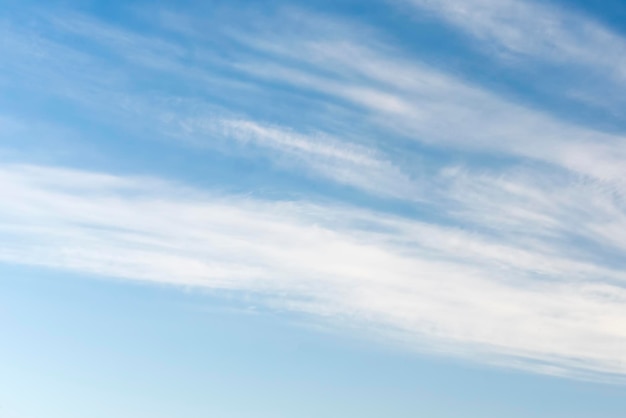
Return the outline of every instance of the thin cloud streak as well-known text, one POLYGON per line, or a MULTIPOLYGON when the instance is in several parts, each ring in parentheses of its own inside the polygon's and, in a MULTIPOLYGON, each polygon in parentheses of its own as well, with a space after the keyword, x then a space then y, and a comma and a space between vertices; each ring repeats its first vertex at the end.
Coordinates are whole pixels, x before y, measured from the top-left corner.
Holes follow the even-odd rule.
MULTIPOLYGON (((233 35, 234 28, 223 34, 257 52, 254 56, 244 54, 223 65, 256 78, 246 82, 252 86, 262 80, 284 83, 297 90, 321 93, 346 111, 352 118, 383 129, 397 142, 399 136, 423 143, 428 146, 489 155, 505 155, 523 159, 533 159, 601 180, 620 183, 625 178, 626 138, 559 121, 545 112, 527 108, 404 56, 368 32, 368 46, 356 40, 363 29, 346 26, 333 32, 340 25, 326 22, 327 31, 321 38, 315 30, 321 17, 301 13, 284 17, 301 23, 300 35, 288 37, 264 32, 233 35)), ((156 135, 187 139, 196 144, 211 144, 213 138, 201 135, 203 130, 209 134, 220 129, 207 126, 207 120, 216 120, 215 113, 221 113, 219 108, 200 101, 168 96, 146 98, 128 93, 127 84, 133 80, 117 81, 105 72, 96 79, 108 81, 95 90, 90 79, 80 82, 85 77, 77 77, 72 87, 61 87, 65 95, 68 90, 80 101, 91 100, 93 106, 103 107, 102 116, 137 126, 138 115, 142 121, 141 128, 153 130, 156 135)), ((115 35, 115 28, 101 25, 88 19, 75 16, 79 23, 62 25, 95 42, 102 42, 123 56, 134 56, 133 51, 140 45, 149 51, 163 49, 163 41, 156 39, 154 48, 144 47, 148 39, 124 31, 115 35)), ((337 165, 319 164, 320 151, 313 143, 322 138, 335 136, 319 128, 311 143, 298 149, 300 155, 311 154, 311 170, 327 178, 335 178, 341 183, 363 188, 366 183, 362 178, 349 178, 348 174, 361 170, 339 170, 337 165)), ((282 126, 279 130, 293 133, 291 143, 279 147, 276 135, 268 142, 270 126, 239 114, 225 118, 245 120, 248 125, 248 138, 257 138, 256 144, 288 155, 294 152, 294 137, 303 138, 294 127, 282 126), (265 136, 251 133, 252 126, 264 126, 265 136)), ((391 195, 405 193, 412 200, 415 188, 407 179, 413 173, 403 173, 398 167, 389 167, 373 177, 388 176, 366 191, 377 193, 395 183, 404 184, 391 195)), ((175 78, 190 84, 200 79, 196 70, 183 71, 184 65, 178 58, 182 53, 170 43, 164 44, 177 53, 161 55, 171 65, 157 64, 151 67, 160 71, 167 69, 175 78)), ((41 68, 50 86, 64 85, 53 81, 61 75, 48 72, 46 62, 34 61, 27 67, 41 68)), ((83 67, 91 58, 70 49, 68 62, 74 67, 83 67)), ((390 166, 389 159, 369 145, 364 153, 380 156, 379 166, 390 166)), ((8 32, 7 39, 19 45, 25 43, 16 32, 8 32)), ((96 74, 102 73, 100 59, 93 59, 87 68, 93 68, 96 74)), ((24 59, 24 49, 11 47, 7 52, 24 59)), ((240 129, 221 129, 242 137, 240 129)), ((55 60, 66 47, 56 46, 55 60)), ((380 141, 376 146, 382 148, 388 145, 380 141)), ((203 72, 205 78, 211 78, 210 72, 203 72)), ((348 150, 358 145, 347 143, 348 150)), ((210 53, 198 46, 205 56, 210 53)))
POLYGON ((323 132, 304 134, 279 126, 263 124, 248 120, 236 119, 220 119, 202 118, 184 122, 185 130, 195 137, 211 137, 239 143, 247 146, 269 151, 266 155, 279 167, 293 171, 308 172, 315 177, 325 178, 337 183, 352 186, 356 188, 379 196, 410 200, 417 199, 421 194, 418 180, 410 177, 375 149, 335 138, 323 132))
MULTIPOLYGON (((207 101, 165 94, 148 97, 141 94, 128 92, 128 85, 133 83, 133 77, 122 76, 107 63, 96 57, 40 37, 5 26, 6 43, 4 52, 13 58, 7 68, 21 74, 24 68, 29 68, 34 83, 43 91, 78 103, 90 109, 103 121, 114 121, 115 128, 121 128, 127 132, 140 132, 159 139, 173 139, 207 151, 218 151, 241 158, 254 158, 260 154, 269 159, 278 170, 296 171, 312 177, 328 180, 380 196, 413 200, 417 197, 419 187, 409 174, 393 164, 388 157, 372 146, 356 143, 354 139, 339 138, 322 130, 303 132, 293 128, 251 119, 244 114, 226 110, 207 101), (67 73, 76 74, 69 83, 67 73), (29 50, 28 45, 43 45, 29 50), (67 72, 62 68, 56 71, 57 66, 66 66, 67 72), (39 54, 40 49, 49 52, 39 54)), ((141 47, 145 51, 173 50, 178 53, 150 53, 162 60, 158 63, 141 59, 141 65, 156 70, 169 72, 177 81, 194 83, 211 78, 210 72, 180 71, 185 67, 176 59, 181 52, 170 44, 155 40, 155 46, 144 45, 151 42, 144 37, 136 37, 131 33, 100 24, 78 14, 63 20, 53 19, 54 24, 97 42, 102 42, 124 57, 138 57, 134 50, 141 47)), ((225 85, 226 95, 232 86, 225 85)))
MULTIPOLYGON (((358 106, 365 110, 370 121, 391 131, 433 146, 476 152, 537 160, 601 180, 620 181, 625 177, 626 141, 625 136, 607 133, 561 121, 547 113, 522 106, 456 78, 414 61, 409 61, 390 48, 372 49, 349 39, 318 41, 315 34, 309 34, 310 38, 305 37, 289 42, 275 42, 283 47, 279 52, 283 58, 239 64, 239 68, 263 78, 287 82, 296 87, 320 92, 358 106), (320 72, 321 67, 339 68, 343 71, 338 76, 323 76, 320 72), (296 68, 280 63, 289 61, 284 58, 297 59, 311 67, 300 65, 296 68)), ((254 41, 262 48, 272 41, 254 41)))
POLYGON ((546 61, 565 62, 604 69, 619 81, 623 81, 626 74, 626 63, 623 59, 626 43, 622 37, 588 17, 552 3, 544 3, 532 0, 471 0, 467 1, 453 0, 406 0, 410 4, 432 13, 467 32, 491 46, 492 50, 522 55, 546 61))
POLYGON ((620 34, 593 18, 558 3, 527 0, 400 0, 395 3, 413 6, 420 16, 434 16, 468 35, 487 53, 499 59, 508 65, 515 64, 522 66, 535 65, 551 65, 557 67, 561 77, 571 77, 572 83, 564 93, 573 99, 585 102, 593 106, 608 109, 623 118, 623 98, 626 82, 626 39, 620 34), (576 83, 577 79, 584 82, 576 83))

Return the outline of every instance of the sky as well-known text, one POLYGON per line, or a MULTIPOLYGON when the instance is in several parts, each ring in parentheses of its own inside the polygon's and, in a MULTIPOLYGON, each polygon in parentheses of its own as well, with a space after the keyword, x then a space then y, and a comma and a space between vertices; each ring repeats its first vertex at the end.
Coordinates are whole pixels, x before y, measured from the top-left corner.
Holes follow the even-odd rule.
POLYGON ((438 0, 222 0, 196 1, 0 0, 0 418, 329 417, 551 417, 623 417, 626 399, 626 3, 620 1, 438 0))

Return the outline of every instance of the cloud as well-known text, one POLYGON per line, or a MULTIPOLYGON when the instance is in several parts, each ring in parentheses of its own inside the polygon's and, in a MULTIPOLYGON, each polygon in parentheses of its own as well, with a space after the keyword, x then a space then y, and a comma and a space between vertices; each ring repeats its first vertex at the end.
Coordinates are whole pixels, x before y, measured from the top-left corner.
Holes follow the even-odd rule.
POLYGON ((8 46, 5 51, 23 80, 23 66, 38 72, 33 77, 43 90, 62 95, 89 107, 103 119, 138 133, 180 139, 196 146, 217 145, 220 134, 231 134, 247 143, 266 148, 279 161, 285 161, 297 152, 311 173, 377 194, 414 197, 416 187, 409 179, 417 175, 391 163, 405 152, 407 139, 435 148, 472 155, 502 156, 538 161, 601 180, 620 183, 625 176, 626 139, 621 135, 561 121, 545 110, 524 106, 418 61, 386 43, 374 31, 322 16, 292 12, 278 15, 289 29, 297 24, 298 30, 291 36, 267 29, 277 16, 259 16, 251 27, 243 24, 225 28, 217 24, 211 31, 235 44, 229 60, 219 60, 220 51, 209 51, 205 38, 187 30, 180 36, 197 36, 187 40, 191 47, 185 49, 173 39, 163 40, 164 34, 150 38, 78 15, 71 15, 66 19, 52 18, 54 30, 64 30, 97 44, 103 44, 120 56, 130 58, 137 56, 136 49, 151 51, 163 61, 157 64, 145 59, 121 76, 114 65, 100 57, 44 38, 34 37, 42 48, 23 48, 29 35, 10 28, 6 32, 8 46), (145 75, 147 70, 155 71, 173 83, 209 88, 219 100, 164 93, 148 94, 136 90, 137 74, 145 75), (337 160, 339 147, 345 147, 344 154, 357 152, 377 161, 374 173, 351 160, 344 170, 329 160, 337 160), (238 107, 258 104, 257 108, 269 102, 284 104, 272 117, 283 119, 281 124, 249 116, 255 111, 238 107), (81 70, 70 83, 65 71, 49 71, 63 61, 71 73, 81 70), (334 154, 321 154, 320 143, 331 139, 334 154), (237 103, 215 104, 227 97, 246 98, 237 103), (371 187, 362 175, 352 177, 352 173, 364 173, 375 178, 371 187), (296 97, 307 97, 306 109, 296 97), (202 69, 202 64, 207 58, 213 64, 202 69), (296 109, 307 110, 303 118, 296 109), (319 26, 328 29, 320 35, 319 26), (400 185, 392 191, 391 184, 400 185))
POLYGON ((214 118, 202 118, 183 121, 186 132, 194 137, 208 137, 236 142, 264 153, 280 167, 288 170, 309 172, 313 177, 324 178, 340 184, 348 185, 379 196, 410 200, 415 200, 420 196, 419 183, 392 163, 386 156, 376 149, 336 138, 323 132, 304 134, 284 127, 258 123, 250 120, 214 118))
MULTIPOLYGON (((124 177, 52 167, 4 165, 0 170, 0 183, 5 201, 0 208, 0 227, 5 238, 0 248, 0 260, 39 265, 125 279, 253 293, 275 306, 362 327, 366 331, 391 337, 418 347, 475 357, 484 362, 499 360, 508 366, 575 376, 624 375, 626 335, 621 325, 626 317, 626 277, 621 270, 593 262, 593 257, 574 257, 559 239, 540 241, 544 248, 537 248, 505 231, 515 231, 496 217, 490 226, 471 212, 481 210, 481 201, 475 197, 454 198, 470 223, 501 231, 497 240, 487 229, 446 226, 347 206, 298 201, 265 201, 236 196, 217 196, 157 179, 124 177)), ((534 228, 541 229, 545 223, 542 219, 528 222, 527 236, 536 238, 534 228)), ((557 234, 566 239, 569 224, 557 234)), ((465 181, 460 174, 455 181, 465 181)))
POLYGON ((231 156, 254 158, 261 156, 269 160, 276 169, 302 173, 310 177, 327 180, 385 197, 415 199, 419 188, 409 174, 393 164, 385 154, 361 138, 346 137, 344 129, 340 137, 327 130, 316 128, 301 129, 256 119, 236 110, 213 104, 208 100, 168 94, 145 94, 134 89, 133 84, 138 80, 132 75, 139 70, 143 76, 146 70, 164 72, 171 81, 183 85, 189 83, 206 87, 206 80, 213 80, 223 95, 246 96, 234 78, 225 83, 215 82, 213 72, 200 70, 198 65, 185 65, 181 56, 185 54, 173 44, 156 38, 152 39, 99 22, 82 15, 71 14, 63 18, 51 17, 48 23, 55 34, 59 30, 67 36, 79 36, 85 41, 103 45, 128 62, 124 67, 129 71, 122 76, 117 69, 115 60, 106 61, 99 55, 63 43, 7 25, 3 29, 7 41, 3 49, 6 55, 12 58, 4 77, 11 80, 17 73, 16 84, 26 84, 25 89, 37 88, 37 94, 48 94, 78 104, 89 112, 89 118, 94 118, 121 131, 120 135, 132 134, 159 139, 176 140, 189 146, 208 151, 218 151, 231 156), (158 58, 158 62, 142 58, 146 54, 158 58))
MULTIPOLYGON (((38 32, 26 26, 2 24, 0 79, 18 97, 49 97, 72 111, 47 123, 66 124, 74 136, 92 144, 93 127, 105 126, 125 140, 167 140, 192 153, 219 153, 236 159, 269 162, 264 168, 351 187, 380 198, 375 209, 341 196, 319 202, 301 195, 298 201, 275 201, 199 190, 153 177, 134 177, 65 168, 60 164, 36 165, 25 152, 18 159, 32 164, 1 163, 0 260, 148 282, 251 293, 270 306, 324 318, 421 349, 474 358, 483 362, 574 377, 620 379, 626 374, 626 336, 622 324, 626 318, 625 264, 626 238, 625 137, 560 120, 543 107, 524 105, 423 62, 391 44, 373 29, 310 13, 288 11, 208 25, 192 16, 167 14, 146 23, 151 36, 81 15, 38 14, 38 32), (79 125, 79 116, 93 122, 79 125)), ((422 4, 442 13, 472 13, 466 25, 487 25, 489 29, 473 29, 478 39, 488 41, 502 16, 523 19, 537 11, 530 3, 511 15, 514 2, 480 2, 485 12, 447 1, 422 4)), ((555 20, 557 37, 546 46, 518 36, 513 24, 500 46, 520 55, 537 57, 549 50, 557 50, 556 59, 585 61, 577 52, 568 50, 568 29, 555 20)), ((21 128, 44 114, 0 118, 0 136, 20 139, 29 131, 45 149, 46 123, 36 130, 21 128)))
MULTIPOLYGON (((623 135, 608 133, 560 120, 549 112, 524 106, 455 77, 405 57, 388 46, 369 47, 353 39, 328 39, 328 33, 321 42, 314 33, 299 39, 286 42, 258 42, 259 48, 264 48, 266 43, 272 45, 271 50, 282 58, 239 64, 241 68, 260 77, 288 83, 299 88, 320 92, 364 109, 370 121, 390 131, 432 146, 467 152, 509 156, 540 161, 588 176, 605 180, 618 181, 624 178, 624 165, 626 141, 623 135), (319 75, 322 67, 334 68, 338 75, 319 75), (299 65, 285 65, 286 59, 302 61, 299 65)), ((374 40, 373 46, 381 45, 374 40)))
MULTIPOLYGON (((574 11, 560 7, 553 3, 543 3, 530 0, 472 0, 468 1, 450 0, 435 1, 429 0, 408 0, 409 3, 432 13, 483 41, 492 45, 494 49, 548 61, 565 62, 576 62, 583 65, 602 66, 621 61, 620 57, 626 46, 622 38, 592 19, 574 11), (598 51, 599 46, 604 47, 609 46, 609 50, 598 51)), ((624 75, 623 68, 614 68, 615 75, 624 75)))
POLYGON ((487 53, 509 64, 542 68, 553 65, 559 75, 553 82, 567 78, 567 87, 561 86, 568 96, 611 111, 623 118, 623 94, 626 84, 626 41, 620 34, 572 7, 559 6, 557 2, 542 2, 531 0, 402 0, 397 3, 413 5, 422 15, 432 15, 468 35, 487 53))

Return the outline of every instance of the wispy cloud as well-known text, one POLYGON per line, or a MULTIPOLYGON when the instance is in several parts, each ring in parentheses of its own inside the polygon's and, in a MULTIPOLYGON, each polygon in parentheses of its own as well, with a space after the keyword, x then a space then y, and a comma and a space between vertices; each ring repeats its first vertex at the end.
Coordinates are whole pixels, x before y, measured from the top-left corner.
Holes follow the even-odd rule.
POLYGON ((421 16, 430 15, 439 18, 468 35, 486 52, 509 63, 515 59, 520 66, 545 65, 557 66, 561 78, 566 77, 570 83, 566 93, 575 99, 580 99, 596 106, 609 109, 624 116, 620 109, 624 103, 622 99, 626 83, 626 41, 620 34, 593 18, 557 2, 543 2, 532 0, 435 0, 400 0, 400 4, 409 4, 416 7, 421 16), (603 98, 598 100, 598 94, 603 98))
POLYGON ((415 200, 420 196, 419 182, 403 172, 376 149, 338 139, 322 132, 304 134, 283 127, 257 123, 249 120, 235 119, 220 119, 202 118, 183 122, 186 133, 196 137, 209 137, 234 141, 257 149, 270 151, 269 157, 280 167, 291 170, 309 172, 314 176, 328 179, 337 183, 348 185, 377 195, 402 199, 415 200))
POLYGON ((242 67, 259 76, 289 82, 298 87, 321 92, 359 106, 366 111, 370 120, 394 132, 433 146, 537 160, 558 166, 585 175, 607 180, 619 180, 624 178, 623 165, 626 142, 623 136, 606 133, 562 121, 546 112, 524 106, 475 86, 465 81, 406 58, 386 46, 374 50, 350 39, 316 41, 314 34, 312 39, 306 37, 290 44, 277 42, 283 49, 279 54, 311 64, 308 68, 285 66, 280 59, 263 62, 254 61, 242 67), (323 67, 341 69, 338 76, 324 76, 318 71, 323 67))
MULTIPOLYGON (((419 347, 547 373, 596 378, 626 376, 625 292, 626 212, 626 137, 558 119, 541 106, 523 105, 421 61, 385 40, 376 30, 339 19, 290 10, 210 25, 192 16, 164 13, 145 24, 152 36, 77 14, 38 14, 39 29, 1 23, 0 82, 17 97, 44 97, 71 107, 71 120, 79 115, 89 122, 70 127, 89 140, 93 120, 125 138, 157 139, 188 147, 189 153, 219 154, 244 161, 263 160, 264 168, 315 179, 321 183, 348 186, 381 198, 377 210, 340 197, 324 203, 300 194, 299 201, 275 201, 203 191, 151 177, 141 178, 34 164, 32 156, 20 158, 31 165, 1 163, 0 260, 144 281, 254 293, 270 305, 356 326, 419 347)), ((415 3, 511 53, 536 59, 555 50, 552 61, 585 63, 599 51, 580 53, 609 40, 594 26, 583 30, 590 43, 570 47, 575 37, 554 8, 512 1, 475 3, 473 8, 450 0, 415 3), (555 35, 543 43, 520 35, 528 31, 540 38, 533 25, 549 26, 555 35), (549 20, 526 23, 535 12, 549 20), (501 19, 514 21, 507 29, 501 19)), ((28 121, 46 119, 40 114, 11 117, 18 111, 2 98, 1 138, 21 139, 28 121)))
POLYGON ((42 36, 8 26, 4 27, 6 42, 3 49, 7 56, 12 57, 12 63, 7 65, 7 73, 19 73, 19 82, 44 93, 72 101, 90 110, 90 115, 121 130, 123 135, 130 132, 159 139, 174 139, 191 146, 211 151, 252 158, 261 154, 272 162, 277 169, 294 171, 346 185, 371 193, 387 197, 415 199, 418 187, 409 174, 393 164, 384 153, 354 135, 338 137, 327 130, 316 128, 297 129, 293 127, 254 119, 244 113, 215 104, 209 100, 162 93, 147 95, 135 90, 136 78, 132 75, 138 71, 142 74, 147 70, 163 72, 179 85, 202 83, 206 89, 213 84, 221 96, 244 96, 258 88, 255 84, 238 82, 232 76, 223 84, 213 71, 200 69, 199 62, 186 63, 180 46, 156 38, 152 40, 125 30, 110 26, 81 15, 70 15, 63 19, 51 18, 54 29, 105 46, 128 62, 122 66, 129 69, 127 74, 120 73, 117 62, 104 61, 101 57, 42 36), (154 59, 145 58, 146 53, 154 59))
POLYGON ((596 21, 578 12, 560 7, 555 3, 538 2, 533 0, 472 0, 468 1, 450 0, 435 1, 429 0, 406 0, 411 4, 432 12, 483 41, 492 45, 492 50, 529 56, 547 61, 564 62, 576 62, 584 65, 604 66, 622 80, 624 67, 608 68, 613 64, 622 63, 623 52, 626 46, 622 38, 596 21))
MULTIPOLYGON (((624 374, 626 334, 620 324, 626 319, 624 273, 568 254, 558 241, 541 241, 545 248, 533 248, 507 234, 496 239, 490 234, 417 221, 351 207, 300 202, 275 202, 213 195, 153 179, 130 178, 47 167, 3 165, 0 179, 5 201, 0 210, 3 239, 0 254, 3 261, 36 264, 95 274, 170 284, 254 292, 280 307, 340 321, 435 350, 457 351, 457 355, 473 355, 488 363, 492 355, 512 366, 553 373, 583 376, 589 373, 624 374)), ((481 209, 479 199, 456 201, 467 212, 481 209)), ((528 221, 530 231, 543 225, 543 220, 528 221)), ((491 225, 494 230, 508 226, 504 223, 491 225)), ((471 216, 473 222, 484 222, 471 216)))
MULTIPOLYGON (((239 43, 245 51, 220 64, 220 68, 235 72, 226 77, 234 82, 216 89, 221 97, 231 96, 248 97, 251 102, 264 99, 249 93, 265 80, 287 86, 306 95, 323 94, 327 103, 333 103, 335 108, 330 109, 318 103, 310 109, 314 121, 318 122, 314 142, 323 137, 330 138, 337 127, 326 121, 344 119, 344 128, 357 123, 382 129, 395 140, 406 138, 434 147, 537 160, 601 180, 620 181, 624 178, 625 138, 620 135, 607 133, 561 121, 545 112, 524 106, 409 58, 377 38, 373 31, 366 32, 368 45, 358 39, 364 29, 336 23, 318 16, 299 14, 282 16, 301 25, 297 35, 289 37, 264 30, 263 22, 239 34, 233 27, 221 35, 239 43), (322 35, 315 29, 321 25, 329 29, 322 35), (242 74, 254 78, 235 82, 242 74), (242 91, 240 85, 252 86, 242 91)), ((11 42, 24 46, 23 35, 8 31, 9 54, 19 54, 18 62, 33 68, 40 68, 48 85, 82 101, 87 100, 102 110, 103 116, 139 129, 147 129, 189 139, 191 130, 197 134, 193 142, 212 143, 212 137, 199 138, 208 120, 215 120, 215 114, 234 114, 232 105, 228 110, 207 101, 167 95, 146 97, 132 91, 137 80, 127 75, 116 81, 118 71, 102 60, 45 39, 36 43, 46 45, 45 50, 56 50, 54 56, 66 56, 68 68, 82 68, 92 75, 86 80, 79 74, 69 86, 64 72, 49 72, 47 63, 54 57, 42 60, 40 55, 21 47, 10 48, 11 42)), ((103 43, 123 56, 134 57, 137 48, 145 51, 167 49, 174 53, 153 53, 170 64, 151 64, 143 59, 141 66, 168 72, 176 82, 185 85, 214 77, 212 70, 201 70, 199 61, 180 59, 185 54, 173 45, 156 39, 153 46, 146 46, 147 38, 95 22, 78 15, 69 18, 62 28, 98 43, 103 43)), ((252 132, 254 126, 270 125, 236 113, 234 119, 249 120, 238 129, 220 129, 242 137, 241 127, 247 126, 249 138, 254 138, 257 145, 293 153, 296 136, 302 146, 303 135, 291 134, 291 146, 285 142, 279 147, 274 133, 270 142, 267 127, 263 136, 252 132)), ((200 37, 186 54, 211 56, 200 37)), ((310 145, 298 149, 299 153, 320 157, 320 147, 310 145)), ((355 185, 363 180, 347 179, 347 171, 333 176, 341 181, 355 185)), ((269 86, 264 86, 265 93, 281 97, 285 91, 269 86)), ((393 174, 386 182, 404 182, 401 175, 393 174)), ((376 146, 385 149, 394 148, 378 140, 376 146)), ((285 132, 298 130, 288 125, 280 128, 285 132)), ((317 172, 321 172, 319 162, 311 162, 317 172)), ((349 142, 364 138, 350 134, 349 142)), ((381 155, 379 151, 368 149, 364 153, 381 155)), ((385 171, 391 173, 400 169, 390 168, 385 171)), ((282 96, 287 104, 292 99, 282 96)), ((327 168, 337 171, 336 165, 327 168)))

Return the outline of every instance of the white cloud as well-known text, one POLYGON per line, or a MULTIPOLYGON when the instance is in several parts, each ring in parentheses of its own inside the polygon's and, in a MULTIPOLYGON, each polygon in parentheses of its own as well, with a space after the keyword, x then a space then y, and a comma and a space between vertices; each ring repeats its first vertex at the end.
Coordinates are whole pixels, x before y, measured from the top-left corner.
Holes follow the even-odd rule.
MULTIPOLYGON (((159 139, 173 139, 204 150, 216 150, 242 158, 253 158, 261 154, 280 170, 301 172, 312 177, 318 177, 386 197, 416 199, 418 186, 408 173, 393 164, 388 157, 371 145, 361 143, 355 138, 338 137, 322 129, 302 130, 256 120, 242 113, 228 110, 204 100, 165 94, 146 95, 132 90, 134 68, 123 76, 102 58, 31 33, 5 25, 3 29, 7 42, 2 49, 11 60, 7 67, 20 74, 19 81, 37 89, 38 93, 53 94, 77 103, 90 111, 90 115, 124 132, 159 139)), ((213 77, 210 71, 201 71, 193 66, 186 67, 179 59, 182 53, 173 45, 155 38, 152 46, 148 38, 92 20, 81 15, 69 15, 63 19, 52 17, 53 24, 73 35, 79 35, 92 42, 101 43, 132 62, 142 55, 137 50, 159 57, 159 63, 146 59, 141 59, 142 72, 147 67, 153 70, 167 71, 176 83, 201 83, 213 77)), ((221 86, 228 94, 245 96, 245 92, 230 93, 227 83, 221 86)), ((33 122, 26 120, 22 125, 33 122)))
MULTIPOLYGON (((419 346, 510 366, 573 376, 626 375, 626 294, 623 255, 626 250, 625 138, 557 120, 539 109, 525 107, 424 64, 383 42, 373 31, 301 13, 283 16, 285 24, 299 27, 291 36, 267 29, 276 18, 259 17, 253 27, 212 28, 237 46, 224 60, 194 30, 185 30, 186 42, 145 37, 74 14, 37 34, 1 25, 4 85, 19 80, 27 91, 65 98, 91 116, 125 133, 139 132, 145 137, 173 139, 200 149, 230 152, 241 158, 267 158, 277 167, 351 186, 379 196, 398 198, 427 214, 419 219, 344 205, 297 202, 276 202, 206 193, 151 178, 134 178, 42 166, 0 165, 0 232, 0 260, 152 282, 251 292, 274 305, 356 325, 419 346), (278 122, 250 116, 234 102, 228 112, 203 95, 208 91, 220 100, 243 97, 241 101, 284 106, 278 122), (45 36, 47 29, 103 45, 125 61, 124 72, 102 57, 45 36), (423 173, 416 164, 415 142, 464 156, 466 166, 451 167, 432 159, 423 173), (200 93, 193 97, 165 90, 150 94, 138 87, 138 75, 158 73, 159 84, 197 86, 200 93), (512 156, 493 169, 471 167, 476 156, 512 156), (310 104, 310 117, 294 104, 310 104), (216 66, 201 67, 205 59, 216 66)), ((514 25, 502 43, 513 52, 530 55, 561 48, 563 57, 572 60, 581 55, 566 49, 565 34, 549 45, 538 46, 518 37, 514 25)), ((460 7, 455 13, 480 13, 468 20, 492 27, 513 2, 483 3, 490 13, 460 7)), ((20 138, 19 129, 10 126, 1 134, 20 138)), ((488 39, 491 28, 476 36, 488 39)), ((457 3, 444 0, 438 8, 457 3)), ((521 8, 520 19, 530 12, 521 8)))
MULTIPOLYGON (((0 247, 0 258, 5 262, 35 264, 87 273, 178 285, 253 292, 280 306, 354 325, 400 339, 415 346, 477 357, 481 362, 504 361, 507 366, 536 369, 569 375, 626 374, 626 333, 621 325, 626 318, 626 276, 619 270, 595 263, 589 254, 572 256, 559 240, 543 240, 541 249, 507 231, 507 223, 484 225, 500 232, 499 238, 477 227, 461 229, 342 206, 322 205, 303 202, 270 202, 238 197, 217 196, 152 179, 130 178, 47 167, 4 165, 0 171, 3 203, 0 207, 0 227, 5 238, 0 247)), ((448 196, 469 212, 481 210, 481 200, 457 198, 451 190, 448 196)), ((470 215, 469 224, 480 225, 484 220, 470 215)), ((543 223, 529 223, 528 236, 543 223)), ((590 199, 579 199, 579 205, 590 199)))
POLYGON ((605 70, 613 72, 617 76, 623 77, 626 62, 622 59, 626 44, 621 37, 592 19, 574 11, 559 7, 554 3, 541 2, 530 0, 407 0, 407 2, 425 10, 435 13, 441 18, 492 45, 493 50, 524 55, 548 61, 571 62, 593 66, 606 66, 605 70), (616 68, 608 68, 613 64, 622 64, 616 68))
MULTIPOLYGON (((299 39, 276 43, 282 46, 280 50, 274 45, 270 50, 281 54, 283 58, 238 65, 242 68, 260 77, 287 82, 297 87, 317 91, 362 107, 366 111, 369 120, 391 131, 437 147, 497 155, 506 155, 537 160, 551 164, 588 176, 604 180, 619 181, 625 177, 626 139, 623 135, 606 133, 562 121, 545 112, 523 106, 417 62, 410 60, 388 47, 381 46, 377 49, 366 47, 352 39, 328 40, 326 33, 324 42, 316 40, 313 33, 299 39), (320 70, 323 66, 335 69, 340 75, 321 75, 320 70), (284 57, 306 63, 295 68, 285 63, 284 57)), ((267 43, 254 41, 261 49, 267 43)))
POLYGON ((340 184, 348 185, 381 196, 413 200, 420 196, 419 183, 411 178, 376 149, 336 138, 322 132, 304 134, 284 127, 258 123, 250 120, 217 118, 208 117, 183 121, 186 133, 196 138, 210 138, 236 142, 257 149, 269 151, 266 155, 280 167, 291 170, 308 172, 314 176, 328 179, 340 184))
POLYGON ((620 34, 563 2, 560 6, 555 2, 544 2, 532 0, 400 0, 399 3, 414 5, 420 16, 433 15, 464 32, 480 45, 482 49, 510 64, 515 59, 520 66, 549 64, 557 67, 561 79, 568 76, 569 86, 564 93, 572 98, 608 110, 623 118, 623 98, 626 79, 626 41, 620 34))
MULTIPOLYGON (((259 80, 289 84, 291 88, 324 95, 309 117, 299 118, 315 125, 312 136, 289 124, 269 124, 233 111, 228 112, 206 101, 166 94, 146 95, 132 91, 135 81, 132 69, 123 77, 102 59, 35 36, 37 49, 24 48, 30 35, 5 27, 6 52, 23 78, 23 68, 38 72, 35 78, 46 82, 39 86, 45 91, 50 89, 92 107, 104 119, 138 132, 147 132, 156 137, 174 137, 201 146, 216 144, 216 133, 229 133, 267 149, 280 165, 297 153, 309 172, 372 192, 397 197, 402 194, 413 200, 416 186, 408 179, 416 175, 393 165, 392 156, 385 156, 385 150, 403 148, 398 135, 438 148, 490 155, 504 155, 537 160, 601 180, 620 183, 625 176, 626 140, 622 135, 607 133, 561 121, 540 110, 523 106, 421 63, 385 43, 372 31, 313 15, 289 13, 281 16, 287 26, 297 24, 299 29, 292 36, 266 30, 273 18, 258 18, 256 23, 260 28, 231 26, 218 35, 240 44, 231 60, 221 61, 218 67, 257 78, 242 82, 233 74, 224 85, 210 70, 200 70, 201 59, 186 63, 174 41, 164 42, 156 36, 153 46, 146 46, 152 39, 72 14, 61 27, 95 42, 103 43, 122 56, 133 57, 137 48, 152 52, 170 64, 153 64, 142 60, 142 72, 147 67, 168 73, 176 83, 206 86, 206 79, 218 94, 256 99, 247 93, 260 89, 259 80), (356 124, 383 130, 376 139, 350 133, 349 140, 334 132, 349 132, 356 124), (58 62, 65 62, 71 75, 80 67, 82 73, 70 78, 65 70, 57 72, 58 62), (346 166, 337 163, 340 148, 346 166), (360 154, 360 164, 353 159, 355 152, 360 154), (318 27, 328 28, 321 35, 318 27)), ((217 58, 203 44, 204 38, 191 38, 193 48, 186 51, 188 55, 217 58)), ((268 100, 280 99, 290 103, 279 89, 265 85, 268 100)))

